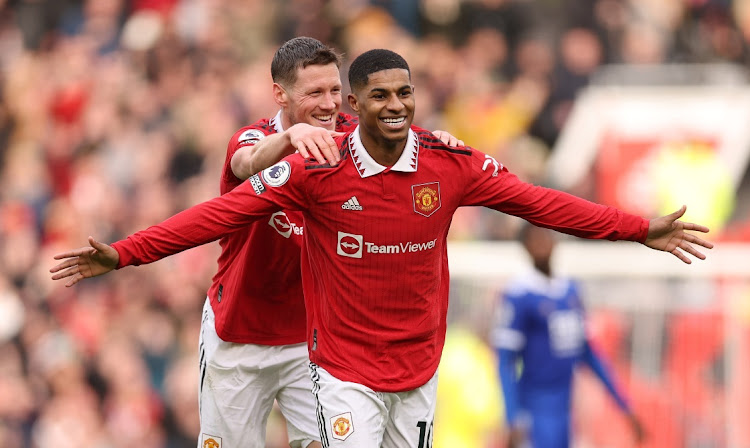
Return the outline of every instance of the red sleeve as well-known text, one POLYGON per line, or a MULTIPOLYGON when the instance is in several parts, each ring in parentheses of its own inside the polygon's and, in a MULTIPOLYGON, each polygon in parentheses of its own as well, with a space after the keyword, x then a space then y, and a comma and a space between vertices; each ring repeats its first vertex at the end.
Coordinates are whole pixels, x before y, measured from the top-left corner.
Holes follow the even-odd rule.
POLYGON ((649 221, 641 217, 626 213, 616 208, 597 204, 557 190, 546 188, 523 182, 493 158, 478 151, 472 149, 470 181, 461 205, 481 205, 525 219, 535 225, 583 238, 592 239, 624 240, 645 242, 648 231, 649 221))
POLYGON ((231 162, 232 158, 239 148, 246 146, 253 146, 268 135, 275 133, 275 131, 268 123, 268 119, 262 119, 250 126, 243 127, 236 132, 228 142, 226 156, 222 172, 220 184, 220 192, 223 194, 235 188, 244 181, 236 177, 231 167, 231 162))
POLYGON ((304 178, 307 174, 300 155, 292 155, 260 173, 253 176, 230 192, 182 211, 159 224, 149 227, 113 244, 120 257, 117 269, 125 266, 145 264, 218 239, 222 236, 281 209, 294 210, 303 210, 308 201, 304 178))

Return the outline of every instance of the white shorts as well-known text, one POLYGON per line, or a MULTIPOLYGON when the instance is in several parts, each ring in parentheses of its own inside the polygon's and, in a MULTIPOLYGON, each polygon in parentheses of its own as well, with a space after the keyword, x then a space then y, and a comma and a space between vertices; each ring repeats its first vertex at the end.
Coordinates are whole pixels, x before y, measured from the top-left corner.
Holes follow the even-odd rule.
POLYGON ((433 424, 435 410, 438 376, 437 372, 425 385, 410 391, 395 393, 377 392, 360 384, 338 380, 322 368, 311 362, 310 373, 313 384, 313 392, 317 401, 317 416, 323 447, 349 448, 432 448, 433 424))
POLYGON ((276 399, 286 420, 290 446, 294 448, 304 448, 314 441, 320 440, 315 414, 315 403, 308 368, 309 361, 306 343, 276 346, 234 343, 221 340, 215 330, 215 318, 208 299, 203 310, 199 348, 200 352, 199 404, 201 431, 197 448, 233 448, 237 447, 264 448, 268 416, 276 399))

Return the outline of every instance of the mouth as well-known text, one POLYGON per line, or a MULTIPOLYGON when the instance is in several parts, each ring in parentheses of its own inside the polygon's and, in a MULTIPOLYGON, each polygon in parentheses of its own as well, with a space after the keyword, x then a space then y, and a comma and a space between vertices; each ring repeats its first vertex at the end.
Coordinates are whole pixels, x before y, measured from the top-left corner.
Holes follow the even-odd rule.
POLYGON ((334 116, 333 114, 328 114, 326 115, 315 115, 311 116, 317 121, 325 125, 331 124, 333 122, 334 116))
POLYGON ((380 118, 380 121, 390 128, 395 129, 399 129, 403 127, 406 122, 406 117, 387 117, 385 118, 380 118))

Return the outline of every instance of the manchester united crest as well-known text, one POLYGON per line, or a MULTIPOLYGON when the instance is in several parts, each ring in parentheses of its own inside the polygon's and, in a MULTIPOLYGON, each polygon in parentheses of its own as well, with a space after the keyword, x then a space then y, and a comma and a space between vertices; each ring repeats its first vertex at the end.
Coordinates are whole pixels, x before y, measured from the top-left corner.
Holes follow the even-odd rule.
POLYGON ((334 439, 341 440, 345 440, 354 430, 352 421, 352 417, 350 412, 346 412, 335 416, 330 419, 332 428, 332 435, 334 439))
POLYGON ((202 448, 222 448, 222 439, 219 437, 209 435, 204 433, 202 436, 202 448))
POLYGON ((412 194, 415 212, 426 217, 430 216, 441 207, 439 182, 431 182, 431 183, 412 185, 412 194))

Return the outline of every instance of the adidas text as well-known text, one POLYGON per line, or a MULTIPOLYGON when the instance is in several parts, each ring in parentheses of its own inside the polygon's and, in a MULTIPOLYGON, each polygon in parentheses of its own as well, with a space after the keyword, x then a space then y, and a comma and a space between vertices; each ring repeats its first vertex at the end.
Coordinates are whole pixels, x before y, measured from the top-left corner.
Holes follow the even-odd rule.
POLYGON ((347 210, 361 211, 364 209, 363 208, 359 203, 355 195, 348 200, 344 203, 341 206, 342 209, 347 210))

